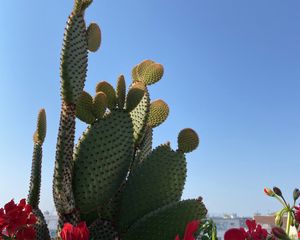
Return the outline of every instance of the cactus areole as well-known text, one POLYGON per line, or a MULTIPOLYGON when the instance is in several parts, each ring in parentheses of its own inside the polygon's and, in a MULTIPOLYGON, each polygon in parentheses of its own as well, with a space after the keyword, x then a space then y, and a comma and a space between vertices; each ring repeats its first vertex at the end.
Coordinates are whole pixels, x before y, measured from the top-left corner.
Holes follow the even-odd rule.
MULTIPOLYGON (((116 88, 106 81, 98 82, 94 95, 83 90, 87 72, 88 52, 94 52, 99 49, 101 42, 101 29, 95 22, 86 27, 84 13, 93 0, 75 0, 74 7, 68 19, 65 31, 61 56, 61 113, 57 141, 53 185, 53 197, 59 219, 57 239, 60 239, 60 232, 65 223, 71 223, 74 227, 83 221, 88 225, 91 240, 111 240, 120 239, 129 240, 152 239, 161 240, 174 239, 177 234, 182 238, 187 224, 191 221, 205 219, 207 211, 201 198, 185 200, 181 199, 186 179, 187 165, 185 154, 194 150, 199 144, 198 134, 188 127, 178 134, 178 150, 173 150, 168 142, 152 149, 153 129, 163 123, 168 118, 169 106, 161 99, 150 102, 149 86, 159 82, 163 76, 164 70, 162 65, 151 60, 145 60, 135 66, 132 71, 132 81, 127 90, 124 75, 118 76, 116 88), (75 118, 87 123, 87 127, 75 145, 75 118)), ((35 226, 38 240, 50 239, 49 232, 43 215, 39 208, 39 199, 41 178, 42 148, 46 134, 46 112, 42 109, 39 114, 37 128, 34 134, 34 148, 28 201, 32 206, 38 220, 35 226)))

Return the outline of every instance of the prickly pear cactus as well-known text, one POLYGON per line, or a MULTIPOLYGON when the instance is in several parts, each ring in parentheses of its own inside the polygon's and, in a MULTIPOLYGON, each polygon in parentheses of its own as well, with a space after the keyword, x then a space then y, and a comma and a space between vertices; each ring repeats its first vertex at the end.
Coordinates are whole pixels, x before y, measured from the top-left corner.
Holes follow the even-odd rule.
MULTIPOLYGON (((126 240, 151 239, 161 240, 172 239, 178 234, 183 237, 185 226, 190 220, 200 220, 205 218, 207 211, 201 199, 181 200, 186 178, 187 164, 185 154, 196 149, 199 144, 198 134, 190 128, 183 129, 178 136, 178 150, 173 150, 168 142, 152 149, 153 129, 161 124, 167 119, 170 110, 167 104, 161 99, 150 101, 149 86, 159 82, 163 76, 164 70, 162 65, 151 60, 145 60, 135 66, 132 71, 132 81, 127 90, 125 78, 122 74, 117 81, 116 88, 106 81, 99 82, 96 86, 94 95, 84 91, 84 87, 87 70, 88 51, 94 52, 100 47, 101 39, 101 32, 99 27, 95 22, 86 27, 84 16, 85 11, 93 0, 75 0, 75 4, 67 23, 63 44, 61 62, 61 96, 62 104, 60 122, 57 141, 53 186, 53 195, 56 208, 59 218, 58 235, 64 223, 69 222, 75 225, 82 221, 88 223, 92 240, 109 240, 122 239, 126 240), (88 125, 76 144, 74 144, 75 124, 76 117, 88 125)), ((38 208, 40 180, 42 145, 46 132, 45 111, 40 111, 37 130, 34 135, 34 154, 29 196, 29 201, 33 206, 39 218, 36 228, 39 233, 37 239, 49 239, 49 234, 46 228, 44 219, 38 208)))
POLYGON ((169 112, 169 106, 161 99, 150 102, 150 96, 147 86, 158 82, 162 76, 162 65, 146 59, 134 68, 139 69, 138 74, 133 76, 133 82, 130 86, 127 95, 124 76, 118 78, 116 90, 109 83, 104 81, 97 84, 95 97, 100 93, 104 96, 102 102, 99 106, 107 106, 106 112, 98 117, 93 113, 92 102, 93 97, 86 92, 82 92, 82 103, 77 103, 83 106, 87 101, 89 106, 85 108, 85 116, 93 115, 93 119, 83 116, 82 111, 77 112, 77 117, 89 125, 80 138, 74 150, 74 159, 73 188, 76 207, 80 214, 81 219, 89 224, 93 239, 114 239, 116 235, 120 239, 144 239, 147 232, 148 239, 166 239, 173 238, 177 232, 183 233, 185 225, 189 220, 205 218, 206 210, 201 199, 180 201, 186 178, 187 166, 185 153, 190 152, 197 148, 199 141, 197 133, 191 129, 183 129, 178 136, 178 150, 172 150, 169 143, 161 145, 152 150, 153 129, 161 124, 167 119, 169 112), (167 227, 162 227, 162 223, 167 225, 173 223, 167 227), (148 68, 158 72, 153 74, 148 68), (153 76, 152 80, 149 76, 153 76))

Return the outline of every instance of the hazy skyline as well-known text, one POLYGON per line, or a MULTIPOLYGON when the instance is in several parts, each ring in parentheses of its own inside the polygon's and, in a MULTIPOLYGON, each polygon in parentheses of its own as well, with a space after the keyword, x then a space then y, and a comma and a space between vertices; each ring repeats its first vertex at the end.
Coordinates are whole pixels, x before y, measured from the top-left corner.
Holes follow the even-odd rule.
MULTIPOLYGON (((132 67, 144 59, 152 59, 164 65, 165 75, 161 82, 149 88, 152 100, 161 98, 170 105, 170 115, 166 122, 155 130, 154 147, 169 140, 173 148, 177 148, 176 135, 182 128, 191 127, 199 133, 201 139, 200 148, 187 155, 188 173, 183 199, 202 196, 210 213, 235 213, 248 216, 257 211, 265 213, 277 210, 279 206, 275 200, 266 197, 263 193, 264 186, 279 186, 291 202, 293 189, 300 186, 297 168, 300 161, 300 13, 300 2, 295 0, 284 2, 280 0, 252 1, 228 0, 190 0, 140 1, 136 0, 120 1, 95 0, 86 13, 87 23, 94 21, 100 25, 103 39, 101 48, 97 53, 89 54, 89 69, 85 90, 93 94, 97 81, 106 80, 115 86, 117 76, 123 72, 128 86, 131 80, 130 75, 132 67)), ((0 184, 0 208, 13 197, 17 201, 26 196, 28 191, 33 143, 32 136, 35 129, 38 110, 44 106, 47 112, 48 130, 44 148, 41 201, 42 210, 54 210, 52 196, 52 181, 60 108, 59 83, 59 61, 65 23, 73 5, 73 0, 64 1, 54 0, 48 1, 28 0, 24 1, 2 1, 0 11, 0 26, 2 30, 0 41, 0 81, 1 85, 0 104, 2 114, 0 120, 0 161, 1 165, 0 184)), ((77 120, 76 140, 85 128, 84 124, 77 120)))

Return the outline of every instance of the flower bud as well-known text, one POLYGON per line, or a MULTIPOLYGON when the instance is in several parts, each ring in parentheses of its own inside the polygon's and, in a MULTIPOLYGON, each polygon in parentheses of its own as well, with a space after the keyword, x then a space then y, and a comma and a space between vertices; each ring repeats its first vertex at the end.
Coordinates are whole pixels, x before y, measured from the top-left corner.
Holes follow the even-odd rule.
POLYGON ((281 190, 277 187, 273 187, 273 190, 275 194, 281 197, 283 197, 281 190))
POLYGON ((280 228, 283 224, 283 222, 281 214, 276 214, 275 221, 275 225, 280 226, 280 228))
POLYGON ((277 238, 283 240, 290 240, 290 239, 283 229, 278 227, 273 227, 272 230, 272 234, 277 238))
POLYGON ((265 194, 271 197, 274 197, 275 195, 275 193, 269 188, 264 188, 264 190, 265 194))
POLYGON ((300 194, 300 193, 299 189, 295 188, 297 189, 294 189, 293 194, 294 201, 295 201, 299 198, 300 194))

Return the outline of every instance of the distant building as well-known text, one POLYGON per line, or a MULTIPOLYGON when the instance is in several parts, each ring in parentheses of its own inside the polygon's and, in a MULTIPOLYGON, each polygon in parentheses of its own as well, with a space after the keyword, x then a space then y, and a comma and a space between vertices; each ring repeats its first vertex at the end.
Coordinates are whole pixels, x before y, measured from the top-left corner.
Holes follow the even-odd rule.
POLYGON ((214 222, 216 225, 217 230, 217 234, 218 240, 224 240, 224 235, 227 230, 231 228, 239 228, 243 227, 244 228, 246 227, 245 222, 248 219, 250 219, 250 217, 239 217, 235 214, 230 214, 232 215, 226 214, 225 214, 221 217, 211 217, 211 218, 214 222))
POLYGON ((49 211, 45 211, 44 214, 45 219, 46 223, 48 226, 48 227, 50 234, 51 237, 54 238, 56 234, 57 225, 58 223, 58 216, 53 214, 50 214, 49 211))

